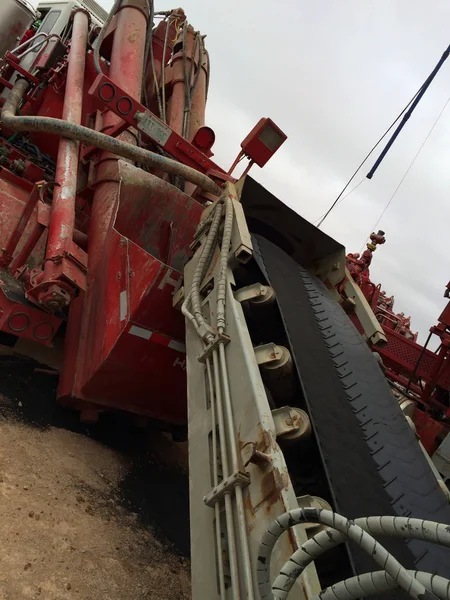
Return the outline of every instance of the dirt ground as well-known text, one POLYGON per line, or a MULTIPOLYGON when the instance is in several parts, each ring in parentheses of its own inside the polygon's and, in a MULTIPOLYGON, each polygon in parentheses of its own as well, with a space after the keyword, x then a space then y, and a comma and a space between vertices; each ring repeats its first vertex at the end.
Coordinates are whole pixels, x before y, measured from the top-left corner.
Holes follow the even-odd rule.
POLYGON ((186 449, 181 445, 175 445, 160 433, 138 430, 124 414, 104 417, 99 425, 87 428, 79 424, 77 415, 55 406, 54 395, 57 381, 54 376, 36 372, 36 364, 2 356, 0 365, 0 600, 74 600, 137 600, 141 599, 182 600, 190 598, 189 559, 188 484, 185 468, 186 449))

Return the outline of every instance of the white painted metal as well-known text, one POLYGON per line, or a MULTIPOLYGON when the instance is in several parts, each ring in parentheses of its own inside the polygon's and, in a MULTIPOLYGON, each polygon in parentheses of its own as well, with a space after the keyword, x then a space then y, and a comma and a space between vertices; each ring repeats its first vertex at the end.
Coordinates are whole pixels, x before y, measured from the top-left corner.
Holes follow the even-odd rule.
POLYGON ((97 24, 103 24, 107 17, 107 11, 102 8, 95 0, 42 0, 38 5, 38 10, 45 12, 49 10, 60 10, 62 14, 62 18, 66 16, 66 13, 71 13, 75 7, 81 7, 86 9, 97 24))
MULTIPOLYGON (((238 523, 245 524, 245 540, 248 544, 253 585, 256 594, 257 575, 256 570, 259 543, 269 520, 298 506, 282 452, 276 441, 276 429, 240 302, 235 299, 232 287, 234 283, 232 268, 227 268, 225 289, 226 323, 225 333, 231 338, 229 344, 218 343, 219 351, 212 349, 211 354, 226 360, 226 380, 221 379, 221 403, 229 396, 231 403, 231 412, 224 425, 232 422, 237 448, 231 448, 224 433, 226 461, 233 470, 225 476, 233 476, 236 451, 238 472, 246 472, 250 477, 249 486, 237 484, 234 496, 224 495, 232 511, 234 535, 225 527, 224 504, 207 506, 204 501, 222 480, 223 462, 215 445, 219 436, 217 429, 217 404, 213 391, 212 378, 224 373, 224 369, 211 371, 209 354, 204 352, 204 343, 190 320, 187 324, 188 419, 189 427, 190 497, 191 527, 192 591, 193 600, 212 600, 220 598, 220 577, 222 572, 226 586, 225 598, 249 598, 245 582, 243 544, 238 523), (260 454, 245 467, 241 452, 250 446, 260 454), (230 586, 230 565, 238 569, 239 589, 233 592, 230 586), (234 539, 236 556, 227 545, 229 539, 234 539), (220 552, 216 552, 218 536, 220 540, 220 552), (202 363, 197 359, 203 355, 202 363)), ((229 265, 248 260, 252 250, 250 237, 240 210, 234 211, 233 232, 229 257, 229 265)), ((220 267, 218 248, 211 262, 215 266, 208 275, 213 283, 212 290, 202 302, 202 310, 207 326, 216 327, 218 286, 220 267)), ((284 536, 275 549, 272 564, 274 575, 298 545, 307 539, 304 526, 297 526, 290 536, 284 536)), ((296 588, 296 598, 304 600, 319 592, 320 587, 315 568, 312 564, 306 571, 296 588)), ((185 269, 185 297, 189 298, 192 283, 202 250, 201 245, 185 269)), ((208 327, 202 327, 201 331, 208 336, 208 327)))
POLYGON ((387 344, 387 339, 381 325, 375 316, 370 306, 360 288, 353 279, 348 270, 345 269, 346 282, 344 287, 347 297, 354 302, 354 310, 364 330, 365 336, 373 346, 382 346, 387 344))

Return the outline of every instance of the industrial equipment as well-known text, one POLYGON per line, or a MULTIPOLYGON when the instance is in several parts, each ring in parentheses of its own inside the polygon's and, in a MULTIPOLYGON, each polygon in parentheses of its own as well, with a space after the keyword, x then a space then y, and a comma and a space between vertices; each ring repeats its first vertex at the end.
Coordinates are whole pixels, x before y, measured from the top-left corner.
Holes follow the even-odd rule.
MULTIPOLYGON (((398 403, 372 349, 381 353, 389 337, 388 312, 365 291, 371 255, 347 257, 343 246, 297 215, 247 174, 254 164, 262 168, 287 139, 285 134, 270 118, 262 118, 244 140, 230 169, 214 162, 215 133, 204 121, 211 68, 204 36, 192 26, 181 8, 158 13, 150 0, 116 0, 108 16, 93 0, 47 1, 38 5, 39 19, 20 40, 11 41, 1 60, 0 201, 0 343, 31 354, 65 340, 56 400, 79 411, 83 421, 95 422, 104 411, 123 410, 153 422, 178 438, 189 432, 192 581, 193 599, 298 598, 357 598, 383 593, 384 597, 397 598, 401 589, 414 598, 449 598, 450 554, 448 490, 417 439, 405 407, 408 390, 398 403), (233 176, 237 162, 249 160, 241 177, 233 176), (389 536, 383 546, 371 536, 389 536)), ((418 346, 405 321, 397 335, 418 346)), ((411 372, 410 390, 424 376, 420 365, 411 372)), ((429 380, 440 386, 441 367, 429 380)), ((382 243, 381 232, 372 241, 382 243)))
MULTIPOLYGON (((361 290, 371 307, 384 332, 386 340, 377 346, 377 351, 381 357, 385 374, 393 389, 394 393, 414 422, 418 434, 428 453, 432 456, 450 432, 450 365, 449 361, 450 325, 450 303, 438 318, 438 324, 430 328, 429 334, 424 346, 417 343, 417 334, 411 330, 411 318, 402 313, 394 313, 394 296, 389 297, 379 284, 375 285, 370 278, 370 265, 377 246, 385 242, 384 232, 371 233, 370 241, 362 255, 356 254, 347 254, 348 271, 361 290), (434 335, 440 340, 435 353, 428 348, 429 342, 434 335)), ((356 315, 350 312, 350 317, 358 329, 363 333, 363 328, 356 315)), ((450 284, 447 284, 444 296, 448 297, 450 284)))

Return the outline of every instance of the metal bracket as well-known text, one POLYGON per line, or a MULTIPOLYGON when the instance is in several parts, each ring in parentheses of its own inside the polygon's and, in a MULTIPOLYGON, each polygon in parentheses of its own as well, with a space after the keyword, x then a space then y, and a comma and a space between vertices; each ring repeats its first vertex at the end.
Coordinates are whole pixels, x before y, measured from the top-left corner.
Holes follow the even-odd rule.
POLYGON ((242 205, 238 200, 232 198, 234 210, 234 219, 231 246, 231 250, 232 256, 236 259, 238 263, 245 264, 250 261, 253 256, 253 248, 250 234, 242 205))
POLYGON ((275 297, 275 291, 270 287, 259 283, 255 283, 237 290, 234 294, 235 299, 239 302, 249 301, 253 304, 268 304, 274 301, 275 297))
POLYGON ((220 502, 226 493, 233 493, 235 487, 239 486, 243 488, 247 487, 250 483, 250 474, 241 471, 237 471, 223 481, 208 494, 204 498, 204 503, 209 507, 213 508, 216 502, 220 502))
POLYGON ((273 363, 278 361, 283 358, 283 351, 281 347, 273 343, 261 345, 254 348, 255 355, 258 365, 263 365, 273 363))
POLYGON ((355 313, 359 320, 370 343, 374 346, 382 347, 387 344, 387 339, 381 325, 378 321, 360 288, 356 283, 347 269, 345 269, 346 281, 344 286, 344 290, 348 298, 352 299, 355 303, 355 313))
POLYGON ((162 148, 172 156, 184 164, 214 178, 216 172, 222 177, 228 178, 224 171, 195 146, 186 140, 154 115, 139 102, 128 94, 104 74, 99 74, 92 85, 88 93, 101 107, 106 107, 132 127, 141 131, 143 135, 162 148))
POLYGON ((259 465, 262 469, 266 467, 272 463, 272 457, 268 454, 264 453, 257 449, 257 444, 254 442, 247 442, 242 448, 241 452, 241 456, 243 461, 244 467, 247 467, 250 463, 259 465))
POLYGON ((222 344, 225 346, 232 340, 227 334, 223 333, 218 333, 214 341, 205 348, 202 354, 198 358, 198 362, 205 363, 207 358, 210 356, 213 351, 217 349, 220 344, 222 344))
POLYGON ((87 273, 88 261, 88 257, 87 253, 71 240, 67 239, 65 245, 64 256, 72 262, 79 268, 82 273, 87 273))

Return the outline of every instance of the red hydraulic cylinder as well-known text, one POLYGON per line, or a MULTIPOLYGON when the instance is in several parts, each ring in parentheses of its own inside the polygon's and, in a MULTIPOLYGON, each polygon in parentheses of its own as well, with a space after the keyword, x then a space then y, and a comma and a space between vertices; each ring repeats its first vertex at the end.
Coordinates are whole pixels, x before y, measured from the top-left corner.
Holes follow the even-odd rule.
MULTIPOLYGON (((54 260, 62 256, 67 246, 67 241, 72 242, 75 219, 75 204, 79 157, 79 141, 61 138, 59 144, 56 172, 56 181, 59 185, 54 190, 50 220, 44 270, 44 281, 51 279, 54 268, 54 260)), ((69 56, 62 120, 75 124, 81 124, 87 41, 89 26, 89 18, 85 11, 81 9, 75 13, 73 23, 73 31, 69 56)))
MULTIPOLYGON (((117 26, 114 34, 109 75, 110 80, 132 97, 140 100, 142 91, 142 79, 147 23, 147 19, 142 10, 128 4, 119 9, 117 16, 117 26)), ((89 233, 89 278, 91 282, 95 279, 98 265, 102 255, 107 234, 112 220, 119 191, 117 168, 118 157, 108 152, 102 152, 97 167, 96 187, 93 202, 90 228, 89 233)), ((103 117, 102 130, 106 133, 120 123, 121 119, 109 110, 103 117)), ((136 143, 135 135, 126 131, 120 135, 118 139, 131 143, 136 143)))
MULTIPOLYGON (((186 94, 185 75, 185 70, 183 54, 185 51, 186 59, 186 70, 188 74, 190 73, 191 63, 193 59, 194 43, 195 36, 193 26, 187 25, 186 37, 183 41, 183 49, 176 53, 173 59, 173 79, 172 83, 173 87, 171 99, 168 104, 169 125, 178 135, 183 135, 183 126, 185 115, 186 94)), ((192 81, 188 82, 191 86, 192 81)))
POLYGON ((197 52, 195 58, 197 67, 200 71, 195 91, 191 100, 191 111, 189 132, 188 139, 191 143, 199 129, 205 125, 206 97, 206 87, 208 63, 206 52, 204 49, 201 64, 199 64, 200 55, 200 51, 197 52))

